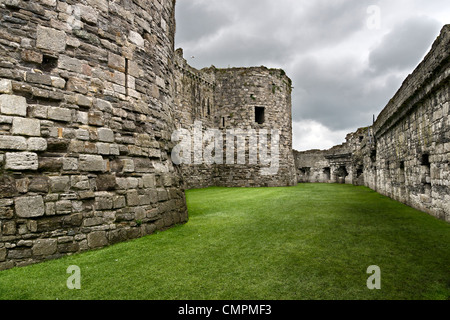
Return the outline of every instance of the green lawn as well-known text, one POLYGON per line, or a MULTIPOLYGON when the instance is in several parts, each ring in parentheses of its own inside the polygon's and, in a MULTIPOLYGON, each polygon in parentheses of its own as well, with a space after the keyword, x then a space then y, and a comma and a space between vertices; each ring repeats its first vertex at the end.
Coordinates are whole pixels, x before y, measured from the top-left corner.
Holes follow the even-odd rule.
POLYGON ((189 223, 148 237, 98 250, 40 264, 0 272, 0 299, 110 299, 195 300, 212 299, 219 300, 364 299, 450 299, 450 225, 378 194, 367 188, 348 185, 302 184, 296 187, 286 188, 231 189, 217 188, 187 191, 187 198, 190 215, 189 223), (70 290, 66 288, 67 268, 70 264, 81 267, 81 290, 70 290), (377 264, 381 269, 381 290, 368 290, 366 283, 368 277, 367 268, 377 264))

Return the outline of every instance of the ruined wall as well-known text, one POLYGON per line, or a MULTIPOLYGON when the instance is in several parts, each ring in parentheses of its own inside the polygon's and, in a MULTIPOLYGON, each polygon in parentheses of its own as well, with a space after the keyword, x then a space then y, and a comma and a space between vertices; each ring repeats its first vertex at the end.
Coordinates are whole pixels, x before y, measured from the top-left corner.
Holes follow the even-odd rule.
POLYGON ((379 116, 373 127, 374 134, 377 141, 375 165, 376 169, 376 191, 445 220, 450 221, 450 191, 449 187, 450 175, 449 167, 450 153, 450 121, 449 112, 450 90, 450 25, 446 25, 431 50, 414 72, 406 79, 399 90, 379 116))
POLYGON ((215 92, 215 77, 214 70, 202 69, 204 70, 198 70, 190 66, 184 58, 182 49, 177 49, 174 59, 175 74, 174 81, 175 92, 174 97, 174 107, 177 118, 176 124, 177 128, 191 128, 196 120, 201 121, 207 127, 211 127, 215 126, 218 120, 215 118, 216 110, 214 98, 215 92))
POLYGON ((297 172, 297 182, 302 183, 331 183, 331 168, 328 159, 326 159, 327 151, 323 150, 313 150, 301 152, 294 150, 295 165, 297 172))
MULTIPOLYGON (((215 75, 213 69, 209 70, 206 69, 198 70, 190 66, 184 58, 182 49, 177 49, 175 56, 174 82, 175 94, 174 104, 177 129, 186 129, 193 134, 195 121, 201 122, 201 127, 200 131, 203 133, 209 128, 217 128, 218 119, 216 117, 216 110, 214 97, 215 91, 215 75)), ((188 164, 180 165, 180 170, 183 177, 183 183, 186 189, 211 187, 215 185, 214 170, 214 166, 203 162, 201 164, 191 165, 188 164)), ((195 140, 192 136, 192 146, 195 140)), ((192 153, 192 162, 194 160, 192 153)))
POLYGON ((173 64, 175 23, 174 18, 174 0, 109 1, 105 0, 66 1, 46 0, 37 1, 1 0, 0 5, 0 236, 0 270, 103 246, 142 236, 187 220, 187 213, 180 175, 170 160, 170 136, 175 127, 173 115, 173 64))
POLYGON ((221 131, 224 139, 223 164, 197 164, 181 166, 185 184, 187 188, 200 188, 211 186, 244 187, 271 186, 287 186, 295 184, 295 172, 292 145, 292 124, 291 81, 282 70, 270 69, 263 67, 220 69, 213 67, 200 70, 192 68, 182 56, 182 50, 177 50, 175 78, 177 94, 176 102, 177 118, 181 119, 181 127, 193 131, 194 123, 200 121, 204 132, 209 129, 217 129, 221 131), (233 164, 226 164, 226 135, 227 131, 237 129, 247 132, 253 130, 257 133, 268 131, 268 143, 267 148, 270 154, 271 130, 278 130, 280 135, 279 148, 279 169, 275 175, 261 175, 261 168, 266 167, 259 162, 255 165, 249 162, 249 139, 240 142, 235 138, 235 152, 233 164), (246 160, 244 164, 239 164, 237 156, 239 146, 245 147, 246 160), (260 115, 258 120, 256 108, 259 108, 260 115))
POLYGON ((365 185, 364 172, 364 156, 363 151, 370 142, 369 128, 360 128, 355 132, 347 135, 345 143, 334 147, 328 150, 315 150, 300 152, 294 151, 298 182, 301 183, 344 183, 358 185, 365 185))
MULTIPOLYGON (((342 147, 336 147, 330 150, 321 152, 321 161, 311 170, 315 172, 326 166, 332 166, 335 159, 347 160, 346 168, 351 168, 350 179, 345 179, 346 183, 364 184, 380 193, 444 220, 450 221, 450 191, 449 187, 450 175, 449 169, 450 151, 450 119, 449 115, 450 87, 450 25, 445 25, 431 50, 411 75, 407 77, 399 90, 380 114, 373 126, 347 137, 347 156, 342 152, 333 153, 333 149, 338 150, 342 147), (328 159, 328 164, 323 158, 328 159)), ((296 153, 296 169, 306 167, 311 164, 310 158, 317 156, 317 151, 296 153)), ((314 178, 305 177, 302 181, 315 182, 314 178)))

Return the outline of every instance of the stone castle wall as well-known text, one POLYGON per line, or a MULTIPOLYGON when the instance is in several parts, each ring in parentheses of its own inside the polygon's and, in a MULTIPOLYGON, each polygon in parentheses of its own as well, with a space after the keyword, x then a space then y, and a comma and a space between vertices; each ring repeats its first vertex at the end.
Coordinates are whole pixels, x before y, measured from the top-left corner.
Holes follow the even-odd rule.
POLYGON ((301 152, 294 151, 298 182, 301 183, 343 183, 359 185, 364 185, 364 178, 363 171, 364 167, 363 156, 361 152, 361 146, 366 144, 369 138, 368 128, 360 128, 357 132, 347 135, 346 142, 341 145, 332 148, 328 150, 313 150, 301 152))
MULTIPOLYGON (((193 135, 195 121, 201 122, 201 130, 203 134, 209 128, 216 128, 217 119, 215 119, 215 77, 214 72, 210 72, 203 70, 198 70, 190 66, 184 58, 182 49, 177 49, 175 56, 174 84, 175 90, 175 98, 174 102, 175 116, 177 119, 177 129, 187 129, 193 135)), ((201 164, 193 165, 180 165, 184 185, 187 189, 211 187, 215 185, 214 172, 214 166, 202 162, 201 164)))
POLYGON ((98 248, 121 241, 136 238, 187 221, 187 212, 179 169, 173 166, 170 156, 172 145, 170 138, 175 126, 173 103, 174 8, 175 2, 171 0, 155 0, 113 1, 101 0, 67 1, 45 0, 38 1, 2 0, 0 6, 0 174, 0 270, 90 249, 98 248))
MULTIPOLYGON (((449 114, 450 92, 450 25, 445 25, 428 54, 416 69, 404 82, 399 90, 380 114, 372 127, 360 130, 356 133, 349 135, 344 152, 333 152, 343 148, 338 147, 325 151, 296 152, 296 170, 308 167, 311 172, 317 172, 333 165, 333 160, 346 158, 346 169, 352 179, 345 179, 346 183, 364 184, 380 193, 444 220, 450 221, 450 173, 449 169, 450 151, 450 119, 449 114), (312 162, 313 157, 319 157, 320 161, 312 162)), ((327 182, 310 176, 300 175, 302 182, 327 182)), ((333 178, 330 182, 337 182, 333 178)))
POLYGON ((210 186, 243 187, 274 186, 289 186, 295 184, 295 172, 292 145, 292 123, 291 80, 280 70, 261 67, 220 69, 214 67, 197 70, 189 66, 179 50, 176 59, 175 81, 177 90, 176 107, 181 126, 192 131, 195 121, 201 121, 205 132, 208 129, 219 129, 224 137, 223 164, 202 164, 183 166, 182 171, 187 188, 200 188, 210 186), (235 143, 235 152, 233 164, 226 164, 226 131, 236 129, 248 132, 253 130, 257 133, 267 131, 268 144, 267 148, 270 154, 271 130, 278 130, 280 135, 279 148, 279 169, 275 175, 261 175, 261 168, 266 167, 259 162, 255 165, 250 164, 249 157, 249 139, 245 140, 245 160, 243 164, 238 163, 238 152, 239 143, 237 137, 235 143), (257 109, 261 113, 257 119, 257 109))
POLYGON ((450 118, 449 114, 450 92, 450 25, 446 25, 443 29, 439 37, 426 57, 413 73, 405 80, 402 86, 379 116, 373 127, 377 143, 375 162, 369 165, 376 167, 376 191, 445 220, 450 221, 450 172, 449 168, 450 154, 450 118))
MULTIPOLYGON (((426 59, 407 80, 379 117, 373 127, 363 128, 347 136, 347 142, 330 150, 298 153, 292 150, 291 82, 283 71, 264 67, 219 69, 213 67, 200 70, 191 67, 182 56, 182 50, 174 51, 174 0, 93 0, 73 1, 42 0, 38 1, 0 0, 0 7, 0 229, 0 270, 21 266, 140 237, 188 221, 184 189, 214 186, 240 187, 287 186, 300 182, 328 182, 364 184, 384 194, 449 221, 449 89, 449 26, 445 27, 426 59), (203 134, 209 129, 218 129, 224 137, 228 131, 238 129, 257 132, 276 130, 280 131, 279 168, 273 175, 261 175, 262 164, 249 164, 249 139, 232 141, 235 148, 233 164, 174 165, 170 156, 176 144, 170 138, 176 129, 194 130, 197 122, 203 134), (245 152, 244 164, 237 164, 237 149, 244 143, 245 152)), ((270 134, 266 147, 271 152, 270 134)), ((229 151, 224 140, 224 155, 229 151)))
POLYGON ((263 68, 234 69, 226 70, 212 68, 197 70, 188 65, 180 50, 175 53, 174 46, 175 25, 173 0, 101 0, 67 1, 45 0, 37 1, 1 0, 0 8, 0 138, 0 270, 55 258, 143 236, 187 221, 188 217, 184 192, 185 188, 214 186, 282 186, 295 184, 291 119, 290 80, 282 71, 263 68), (201 121, 201 130, 219 128, 224 134, 228 128, 280 130, 280 170, 274 175, 261 177, 259 165, 220 165, 174 166, 171 156, 175 144, 171 139, 175 129, 192 129, 197 121, 201 121), (260 125, 255 122, 255 106, 265 108, 264 121, 260 125))

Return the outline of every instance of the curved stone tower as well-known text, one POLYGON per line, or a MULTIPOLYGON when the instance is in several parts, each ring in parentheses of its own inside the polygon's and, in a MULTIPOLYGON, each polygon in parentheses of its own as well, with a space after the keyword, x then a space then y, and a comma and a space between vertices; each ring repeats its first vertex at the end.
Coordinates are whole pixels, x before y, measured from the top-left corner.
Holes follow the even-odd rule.
POLYGON ((217 87, 215 100, 219 126, 226 130, 234 128, 257 132, 260 139, 262 132, 267 132, 267 154, 273 156, 272 143, 277 143, 277 169, 273 170, 273 174, 261 174, 261 168, 269 168, 261 162, 261 152, 258 152, 258 160, 256 166, 249 163, 250 151, 246 154, 247 159, 244 165, 229 165, 221 166, 217 184, 236 187, 277 187, 292 186, 296 184, 296 176, 292 146, 292 106, 291 97, 292 85, 291 80, 282 69, 271 69, 263 67, 215 69, 217 87), (272 134, 273 130, 277 132, 278 136, 277 140, 272 140, 272 134))
POLYGON ((187 211, 179 173, 170 160, 171 135, 175 127, 173 117, 173 64, 175 26, 174 15, 175 0, 99 0, 67 1, 45 0, 36 1, 6 0, 0 2, 0 132, 0 270, 23 265, 76 252, 92 249, 135 238, 188 221, 187 211))
POLYGON ((212 129, 221 137, 223 148, 222 154, 216 157, 219 150, 215 150, 215 162, 211 164, 206 161, 195 163, 194 158, 202 152, 192 152, 192 163, 181 165, 185 186, 189 188, 200 188, 212 186, 237 187, 269 187, 292 186, 297 183, 292 146, 292 110, 291 97, 292 83, 283 70, 259 67, 219 69, 212 67, 198 70, 190 66, 183 57, 183 51, 178 49, 175 56, 175 112, 179 120, 178 125, 194 134, 203 130, 203 137, 192 137, 191 146, 195 146, 195 141, 203 140, 203 151, 207 151, 208 142, 205 133, 212 129), (267 152, 266 163, 260 158, 267 152), (277 132, 277 138, 272 137, 273 130, 277 132), (232 137, 229 133, 233 131, 236 135, 232 137), (264 170, 272 171, 265 175, 264 170), (277 150, 271 148, 277 144, 277 150))

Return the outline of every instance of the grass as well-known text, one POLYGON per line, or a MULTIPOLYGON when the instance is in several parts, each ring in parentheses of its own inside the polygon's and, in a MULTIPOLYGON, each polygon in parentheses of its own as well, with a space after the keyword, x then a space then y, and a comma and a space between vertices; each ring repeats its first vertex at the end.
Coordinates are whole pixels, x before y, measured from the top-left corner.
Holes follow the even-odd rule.
POLYGON ((378 194, 367 188, 345 185, 304 184, 289 188, 228 189, 216 188, 187 191, 187 198, 190 215, 190 222, 167 231, 129 242, 40 264, 0 272, 0 299, 104 299, 197 300, 261 300, 346 299, 441 300, 450 299, 450 225, 378 194), (71 264, 81 267, 81 290, 68 290, 66 284, 69 275, 65 271, 71 264), (366 283, 368 278, 367 267, 377 264, 381 269, 381 290, 367 290, 366 283))

